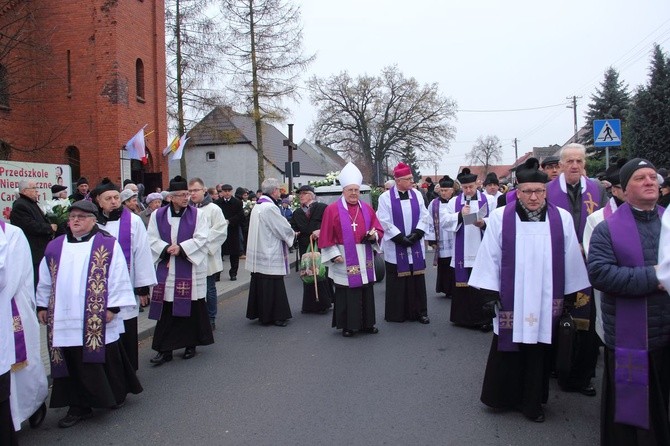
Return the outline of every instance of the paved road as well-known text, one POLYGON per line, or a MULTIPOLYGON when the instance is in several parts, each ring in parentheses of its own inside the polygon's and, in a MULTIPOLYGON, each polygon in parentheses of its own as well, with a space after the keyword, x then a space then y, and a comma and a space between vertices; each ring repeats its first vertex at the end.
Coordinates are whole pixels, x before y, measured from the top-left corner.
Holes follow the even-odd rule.
MULTIPOLYGON (((215 345, 198 349, 197 357, 186 362, 176 355, 174 361, 156 369, 149 366, 150 338, 140 347, 140 378, 145 392, 129 396, 126 406, 116 411, 98 410, 93 418, 67 430, 56 428, 57 420, 65 415, 65 409, 50 410, 44 423, 37 431, 25 427, 19 438, 23 445, 272 445, 438 445, 533 445, 544 444, 597 445, 599 399, 558 392, 553 381, 545 424, 534 424, 515 412, 500 413, 489 410, 479 402, 483 371, 492 335, 452 326, 448 321, 450 302, 429 292, 430 325, 383 322, 384 283, 376 285, 377 320, 380 334, 344 338, 330 326, 331 315, 300 314, 301 285, 295 273, 286 280, 294 316, 287 328, 261 326, 245 319, 246 291, 222 302, 215 345)), ((435 279, 434 270, 427 275, 430 290, 435 279)))

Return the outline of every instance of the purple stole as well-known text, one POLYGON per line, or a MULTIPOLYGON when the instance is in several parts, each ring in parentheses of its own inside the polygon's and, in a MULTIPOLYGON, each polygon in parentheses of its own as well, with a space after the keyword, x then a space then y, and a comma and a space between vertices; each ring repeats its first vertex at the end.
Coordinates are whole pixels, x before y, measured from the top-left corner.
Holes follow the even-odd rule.
MULTIPOLYGON (((175 262, 175 273, 174 296, 172 315, 176 317, 189 317, 191 313, 192 273, 192 263, 181 256, 174 256, 175 262)), ((159 320, 162 312, 166 282, 169 271, 169 263, 172 256, 168 256, 158 263, 156 271, 158 283, 153 288, 148 319, 159 320)), ((177 243, 192 239, 195 229, 197 214, 197 209, 189 204, 184 210, 180 220, 177 236, 177 243)), ((168 210, 172 206, 165 206, 156 210, 156 222, 161 239, 171 246, 171 225, 168 218, 168 210)))
MULTIPOLYGON (((418 240, 411 246, 411 250, 413 270, 410 272, 409 260, 406 247, 399 247, 394 243, 397 267, 398 277, 401 277, 413 275, 424 274, 426 266, 421 245, 422 241, 418 240)), ((404 217, 400 198, 397 195, 395 185, 391 190, 389 195, 390 197, 393 223, 400 231, 400 233, 406 236, 405 232, 404 217)), ((412 194, 412 199, 410 199, 411 217, 411 227, 414 228, 418 225, 420 215, 419 204, 417 196, 412 190, 407 190, 408 194, 412 194)))
MULTIPOLYGON (((356 247, 357 243, 352 225, 348 223, 351 219, 347 208, 342 199, 338 199, 337 205, 342 234, 342 241, 344 246, 347 276, 349 287, 356 288, 363 287, 361 266, 359 264, 358 256, 356 247)), ((374 274, 374 268, 372 248, 369 243, 365 243, 365 251, 366 255, 365 268, 367 276, 368 284, 374 283, 375 279, 374 274)), ((365 230, 368 231, 372 228, 372 220, 369 209, 361 203, 359 203, 364 220, 365 230)))
MULTIPOLYGON (((464 243, 465 225, 461 224, 461 226, 456 233, 454 258, 456 287, 467 287, 467 284, 469 277, 467 269, 464 265, 464 243)), ((464 195, 462 194, 456 197, 455 208, 456 213, 460 213, 463 207, 464 195)), ((488 203, 485 194, 478 192, 477 191, 479 210, 483 205, 488 203)), ((487 217, 491 210, 487 208, 487 217)))
POLYGON ((603 210, 604 218, 606 219, 610 216, 616 211, 616 207, 612 207, 617 205, 614 202, 614 198, 610 198, 607 203, 603 210))
MULTIPOLYGON (((634 426, 644 429, 649 429, 649 371, 647 343, 647 299, 627 296, 612 296, 616 301, 615 338, 615 422, 634 426)), ((624 203, 606 221, 609 230, 613 251, 620 266, 629 267, 645 267, 639 234, 629 203, 624 203)), ((660 218, 664 211, 660 205, 657 209, 660 218)))
MULTIPOLYGON (((87 286, 84 298, 84 321, 82 346, 84 363, 105 363, 105 343, 106 317, 108 294, 108 282, 111 262, 116 238, 98 233, 93 236, 87 278, 87 286)), ((53 346, 53 331, 57 276, 63 245, 67 236, 63 235, 51 241, 48 245, 45 252, 45 258, 49 267, 51 279, 51 293, 48 304, 47 323, 47 337, 53 378, 69 377, 67 367, 61 349, 53 346)))
MULTIPOLYGON (((578 240, 581 245, 582 242, 586 219, 591 214, 598 209, 600 198, 600 191, 597 186, 593 181, 586 179, 586 189, 582 194, 581 198, 582 204, 580 215, 580 220, 579 229, 577 233, 578 240)), ((557 206, 566 210, 571 213, 571 207, 567 192, 562 191, 560 185, 560 177, 547 184, 547 201, 557 206)))
POLYGON ((435 198, 431 204, 431 210, 435 235, 435 240, 436 244, 435 253, 433 261, 433 266, 437 266, 439 257, 440 245, 440 229, 439 208, 441 203, 440 198, 435 198))
POLYGON ((517 197, 517 190, 515 189, 512 190, 506 193, 506 204, 512 203, 512 202, 516 201, 517 197))
MULTIPOLYGON (((520 350, 518 344, 513 342, 513 330, 516 259, 516 200, 505 206, 503 214, 502 235, 502 247, 500 293, 502 308, 498 313, 499 333, 498 350, 513 352, 520 350)), ((565 282, 565 258, 564 235, 561 217, 557 207, 550 203, 547 203, 546 219, 549 223, 552 252, 552 319, 554 324, 560 315, 563 307, 565 282)))
MULTIPOLYGON (((25 336, 19 311, 14 297, 12 297, 11 304, 13 327, 15 350, 15 363, 11 366, 11 370, 15 372, 27 366, 27 354, 25 336)), ((0 229, 5 233, 5 222, 0 219, 0 229)))
POLYGON ((131 241, 131 211, 123 205, 123 209, 119 221, 119 231, 117 240, 122 249, 128 267, 129 273, 131 266, 131 248, 132 250, 131 241))
MULTIPOLYGON (((282 242, 283 259, 284 257, 285 268, 287 275, 289 271, 289 263, 288 259, 289 249, 288 245, 282 239, 281 244, 282 242)), ((270 203, 276 206, 276 204, 269 196, 263 195, 257 200, 257 204, 266 203, 270 203)))

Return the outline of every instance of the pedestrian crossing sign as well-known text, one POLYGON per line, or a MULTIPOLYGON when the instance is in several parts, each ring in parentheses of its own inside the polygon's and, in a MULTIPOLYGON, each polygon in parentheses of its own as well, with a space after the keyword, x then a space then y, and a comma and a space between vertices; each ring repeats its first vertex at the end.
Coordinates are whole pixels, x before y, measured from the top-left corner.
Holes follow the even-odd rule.
POLYGON ((621 146, 621 121, 618 119, 609 119, 605 120, 593 120, 594 140, 594 147, 621 146))

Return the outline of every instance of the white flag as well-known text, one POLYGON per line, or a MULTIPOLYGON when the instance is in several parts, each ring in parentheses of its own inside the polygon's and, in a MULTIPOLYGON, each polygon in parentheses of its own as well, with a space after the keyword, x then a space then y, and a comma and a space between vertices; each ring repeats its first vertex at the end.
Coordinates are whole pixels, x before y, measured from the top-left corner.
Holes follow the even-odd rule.
POLYGON ((142 160, 146 158, 146 147, 145 143, 144 130, 147 126, 146 124, 126 143, 125 148, 127 151, 130 159, 142 160))

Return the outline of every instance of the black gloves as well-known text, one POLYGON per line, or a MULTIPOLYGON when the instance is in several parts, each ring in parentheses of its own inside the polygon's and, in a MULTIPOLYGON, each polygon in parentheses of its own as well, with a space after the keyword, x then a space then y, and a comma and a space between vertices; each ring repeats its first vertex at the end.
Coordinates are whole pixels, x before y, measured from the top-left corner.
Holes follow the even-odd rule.
POLYGON ((411 243, 412 245, 418 241, 423 237, 425 233, 422 230, 418 229, 414 229, 407 238, 411 243))
POLYGON ((393 242, 402 247, 410 247, 415 243, 411 241, 410 242, 409 238, 401 234, 398 234, 391 239, 393 242))
POLYGON ((495 309, 497 307, 502 310, 502 304, 500 300, 499 293, 492 291, 487 291, 481 290, 482 294, 482 298, 484 302, 482 306, 483 315, 492 318, 496 316, 495 309))

